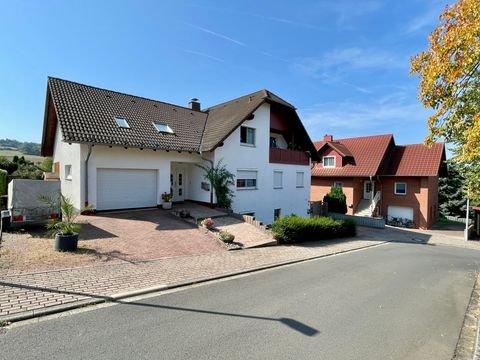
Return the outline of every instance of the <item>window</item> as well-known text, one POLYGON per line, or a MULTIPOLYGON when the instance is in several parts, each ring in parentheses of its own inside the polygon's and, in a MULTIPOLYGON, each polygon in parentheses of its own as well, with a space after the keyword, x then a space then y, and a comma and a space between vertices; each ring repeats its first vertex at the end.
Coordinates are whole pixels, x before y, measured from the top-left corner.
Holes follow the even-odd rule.
POLYGON ((257 171, 253 170, 238 170, 237 173, 237 178, 236 183, 237 185, 237 189, 256 189, 257 187, 257 171))
POLYGON ((71 165, 65 165, 65 179, 68 180, 72 180, 71 165))
POLYGON ((304 186, 304 172, 297 172, 296 175, 296 187, 299 188, 303 188, 304 186))
POLYGON ((335 182, 334 185, 335 188, 343 188, 343 183, 341 182, 335 182))
POLYGON ((174 134, 174 133, 170 126, 165 123, 161 122, 153 122, 153 124, 155 128, 158 132, 165 133, 174 134))
POLYGON ((406 183, 395 183, 394 188, 394 193, 397 195, 406 195, 407 193, 407 187, 406 183))
POLYGON ((333 156, 324 156, 323 159, 323 167, 335 167, 335 157, 333 156))
POLYGON ((281 189, 283 186, 283 172, 281 171, 274 171, 273 174, 273 188, 276 189, 281 189))
POLYGON ((125 118, 120 117, 116 117, 114 118, 117 124, 120 128, 130 128, 130 127, 125 118))
POLYGON ((279 208, 275 209, 274 210, 274 221, 278 219, 281 215, 281 209, 279 208))
POLYGON ((249 145, 254 146, 255 144, 255 130, 256 129, 243 126, 240 129, 240 143, 244 145, 249 145))

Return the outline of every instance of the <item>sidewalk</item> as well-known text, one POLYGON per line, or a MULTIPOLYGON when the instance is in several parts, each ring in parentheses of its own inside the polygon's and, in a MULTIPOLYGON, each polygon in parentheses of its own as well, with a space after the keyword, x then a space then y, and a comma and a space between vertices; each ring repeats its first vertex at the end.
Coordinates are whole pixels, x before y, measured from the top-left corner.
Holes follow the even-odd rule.
POLYGON ((216 252, 202 255, 182 256, 142 262, 131 262, 13 275, 0 276, 0 323, 20 320, 66 310, 85 305, 108 301, 149 292, 161 290, 261 269, 373 246, 389 241, 428 241, 430 236, 391 229, 370 229, 358 227, 358 237, 327 242, 315 242, 289 246, 278 246, 226 252, 216 252))

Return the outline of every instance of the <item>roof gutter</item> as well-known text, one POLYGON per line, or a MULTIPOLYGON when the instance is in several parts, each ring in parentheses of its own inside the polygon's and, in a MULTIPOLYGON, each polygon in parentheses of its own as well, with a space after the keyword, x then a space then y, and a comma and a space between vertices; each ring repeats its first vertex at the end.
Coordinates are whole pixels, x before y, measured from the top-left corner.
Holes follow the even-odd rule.
POLYGON ((87 156, 85 162, 85 206, 86 208, 89 204, 88 195, 88 163, 92 152, 93 144, 88 144, 88 151, 87 156))

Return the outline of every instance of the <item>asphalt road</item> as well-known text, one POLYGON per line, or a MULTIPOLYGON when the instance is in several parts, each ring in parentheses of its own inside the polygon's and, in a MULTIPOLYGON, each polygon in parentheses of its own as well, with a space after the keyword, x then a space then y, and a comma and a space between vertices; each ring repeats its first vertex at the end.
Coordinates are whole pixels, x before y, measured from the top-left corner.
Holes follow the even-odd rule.
POLYGON ((32 324, 9 329, 0 336, 0 358, 5 359, 370 359, 451 359, 456 345, 480 260, 480 252, 453 247, 412 244, 388 244, 366 250, 275 269, 247 276, 188 289, 181 291, 32 324))

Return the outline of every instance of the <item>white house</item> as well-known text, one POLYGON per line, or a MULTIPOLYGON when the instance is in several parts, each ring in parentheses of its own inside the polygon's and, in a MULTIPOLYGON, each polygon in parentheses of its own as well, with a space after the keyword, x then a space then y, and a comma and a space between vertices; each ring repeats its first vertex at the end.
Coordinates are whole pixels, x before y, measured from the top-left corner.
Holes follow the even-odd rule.
POLYGON ((53 156, 53 171, 59 174, 62 192, 71 198, 77 209, 88 203, 98 211, 106 210, 151 207, 161 204, 161 193, 172 192, 174 202, 191 201, 209 204, 212 190, 204 177, 203 170, 195 164, 206 164, 207 159, 217 163, 220 159, 235 176, 235 182, 232 209, 235 213, 252 214, 263 223, 270 223, 280 214, 306 215, 310 196, 310 164, 318 155, 293 106, 266 89, 202 110, 197 99, 192 99, 189 108, 54 78, 48 78, 42 145, 42 156, 53 156))

